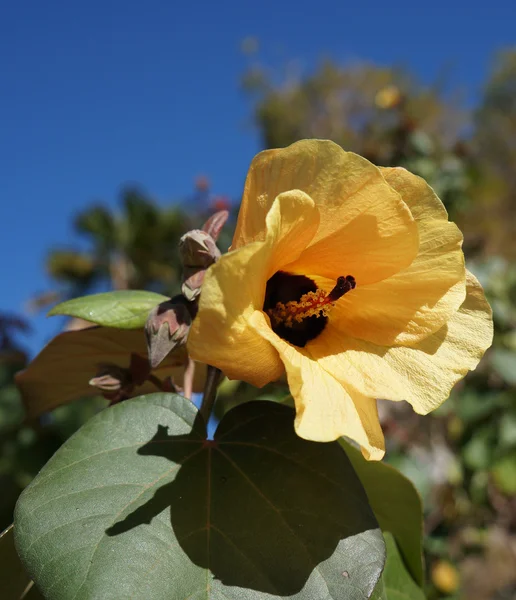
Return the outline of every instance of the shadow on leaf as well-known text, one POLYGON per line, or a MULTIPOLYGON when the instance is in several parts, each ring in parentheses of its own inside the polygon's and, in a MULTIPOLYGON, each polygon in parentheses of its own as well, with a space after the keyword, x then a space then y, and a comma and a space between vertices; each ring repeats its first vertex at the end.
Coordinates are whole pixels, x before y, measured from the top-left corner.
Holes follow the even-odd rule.
POLYGON ((340 543, 350 537, 378 527, 363 490, 345 453, 337 443, 315 443, 298 438, 293 429, 293 410, 287 407, 268 402, 253 402, 239 406, 228 413, 219 426, 213 441, 205 439, 204 426, 199 414, 189 435, 169 436, 166 427, 159 425, 155 436, 137 451, 140 455, 165 457, 175 464, 181 465, 174 480, 158 489, 152 498, 107 530, 108 536, 117 536, 150 521, 169 507, 172 527, 179 545, 193 563, 209 571, 226 586, 236 586, 284 596, 299 592, 318 565, 333 555, 340 543))

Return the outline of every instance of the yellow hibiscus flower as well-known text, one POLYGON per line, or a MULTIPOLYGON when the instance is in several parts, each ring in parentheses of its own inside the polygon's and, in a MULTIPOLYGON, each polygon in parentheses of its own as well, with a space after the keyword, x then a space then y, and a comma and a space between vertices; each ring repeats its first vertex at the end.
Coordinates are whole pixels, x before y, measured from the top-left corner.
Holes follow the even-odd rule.
POLYGON ((465 269, 460 230, 448 220, 444 206, 425 181, 401 168, 380 168, 328 141, 304 140, 284 149, 265 151, 256 156, 249 170, 231 251, 208 270, 202 290, 198 312, 187 343, 192 358, 219 367, 229 378, 243 380, 260 387, 286 374, 296 407, 295 429, 302 438, 328 442, 344 435, 357 441, 367 459, 380 459, 384 453, 384 439, 378 416, 376 398, 408 401, 417 413, 426 414, 441 404, 449 395, 452 386, 477 364, 492 340, 492 313, 478 281, 465 269))

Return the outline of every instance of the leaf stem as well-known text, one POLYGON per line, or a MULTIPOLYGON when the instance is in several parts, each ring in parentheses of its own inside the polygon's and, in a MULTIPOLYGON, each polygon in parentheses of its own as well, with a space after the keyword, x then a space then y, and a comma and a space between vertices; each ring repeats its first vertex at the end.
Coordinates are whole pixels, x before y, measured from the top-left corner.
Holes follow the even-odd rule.
POLYGON ((207 426, 213 408, 216 396, 217 388, 220 378, 221 370, 208 364, 207 371, 207 377, 206 379, 203 397, 199 411, 207 426))
POLYGON ((184 397, 191 400, 193 391, 193 385, 195 370, 195 362, 189 356, 187 365, 184 372, 183 389, 183 393, 184 397))

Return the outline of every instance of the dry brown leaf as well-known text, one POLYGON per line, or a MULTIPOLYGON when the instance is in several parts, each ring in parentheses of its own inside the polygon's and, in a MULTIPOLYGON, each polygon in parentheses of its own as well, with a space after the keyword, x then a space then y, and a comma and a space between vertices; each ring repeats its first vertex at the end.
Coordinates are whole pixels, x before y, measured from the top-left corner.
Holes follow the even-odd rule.
MULTIPOLYGON (((98 365, 109 363, 128 369, 132 353, 147 357, 146 341, 143 329, 135 330, 124 330, 112 328, 94 327, 86 329, 63 332, 50 341, 26 368, 15 376, 29 418, 36 417, 61 405, 82 397, 99 395, 98 390, 87 383, 97 374, 98 365)), ((171 375, 175 384, 182 385, 184 369, 187 363, 186 349, 182 346, 169 355, 152 373, 162 380, 171 375)), ((206 372, 205 365, 197 364, 195 369, 194 392, 201 392, 206 372)), ((153 383, 147 382, 135 389, 131 396, 136 396, 159 391, 153 383)))

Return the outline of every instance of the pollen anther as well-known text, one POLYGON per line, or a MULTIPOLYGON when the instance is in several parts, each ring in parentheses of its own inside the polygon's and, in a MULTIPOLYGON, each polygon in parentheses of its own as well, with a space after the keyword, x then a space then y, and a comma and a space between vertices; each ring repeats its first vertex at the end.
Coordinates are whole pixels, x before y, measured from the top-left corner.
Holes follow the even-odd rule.
POLYGON ((281 324, 291 328, 296 322, 300 323, 306 318, 314 316, 319 317, 327 317, 335 302, 346 293, 355 288, 356 284, 354 277, 349 275, 339 277, 335 286, 328 295, 321 289, 306 293, 297 301, 290 301, 286 303, 278 302, 275 307, 267 311, 275 326, 281 324))

